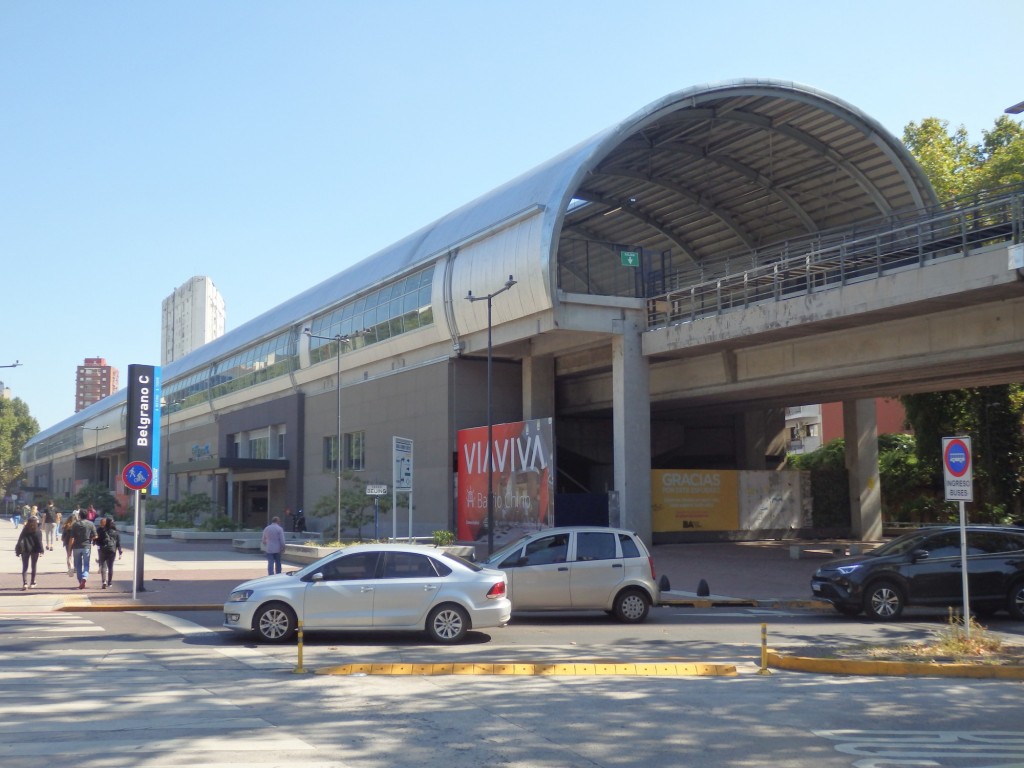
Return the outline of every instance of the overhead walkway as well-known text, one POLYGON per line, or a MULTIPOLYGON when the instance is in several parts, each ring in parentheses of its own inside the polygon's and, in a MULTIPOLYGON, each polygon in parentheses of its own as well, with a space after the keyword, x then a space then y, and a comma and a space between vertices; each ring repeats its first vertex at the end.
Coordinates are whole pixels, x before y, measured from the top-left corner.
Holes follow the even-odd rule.
MULTIPOLYGON (((747 266, 693 285, 681 286, 648 300, 648 330, 709 317, 761 303, 784 300, 828 290, 906 270, 922 268, 946 259, 965 258, 980 247, 1000 243, 1021 243, 1024 224, 1024 187, 990 191, 973 202, 959 200, 901 220, 890 217, 874 226, 821 236, 788 241, 773 248, 744 255, 747 266)), ((725 265, 738 268, 737 260, 725 265)))

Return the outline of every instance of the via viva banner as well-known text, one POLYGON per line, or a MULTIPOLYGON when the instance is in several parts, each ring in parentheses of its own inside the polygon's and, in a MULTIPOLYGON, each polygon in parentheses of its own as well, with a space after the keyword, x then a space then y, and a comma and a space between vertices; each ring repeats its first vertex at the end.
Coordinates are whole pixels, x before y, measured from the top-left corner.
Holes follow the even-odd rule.
POLYGON ((466 429, 458 431, 458 477, 457 530, 459 541, 473 541, 486 537, 487 531, 488 455, 493 456, 493 491, 495 499, 495 542, 500 543, 517 538, 523 533, 552 525, 554 490, 554 454, 553 419, 548 418, 527 421, 492 425, 493 446, 491 452, 487 450, 487 426, 466 429))

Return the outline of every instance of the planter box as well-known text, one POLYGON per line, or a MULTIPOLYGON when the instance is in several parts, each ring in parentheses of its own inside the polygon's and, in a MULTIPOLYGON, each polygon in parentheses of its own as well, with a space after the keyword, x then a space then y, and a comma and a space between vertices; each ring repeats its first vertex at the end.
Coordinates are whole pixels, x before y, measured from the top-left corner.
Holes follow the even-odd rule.
POLYGON ((316 561, 325 556, 337 551, 340 547, 328 547, 312 545, 296 544, 286 544, 283 557, 290 562, 296 562, 304 564, 308 564, 316 561))
POLYGON ((255 538, 258 542, 261 537, 261 532, 251 531, 217 531, 213 532, 201 531, 193 529, 176 529, 171 532, 172 539, 177 540, 218 540, 231 541, 242 538, 255 538))

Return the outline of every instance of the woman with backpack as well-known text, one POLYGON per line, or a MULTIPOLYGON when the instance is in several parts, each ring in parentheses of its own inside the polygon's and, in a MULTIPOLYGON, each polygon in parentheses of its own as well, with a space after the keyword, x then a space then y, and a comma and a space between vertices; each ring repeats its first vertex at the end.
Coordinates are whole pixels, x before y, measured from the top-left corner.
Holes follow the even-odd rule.
POLYGON ((115 555, 119 558, 123 555, 119 533, 114 520, 110 515, 100 519, 100 525, 97 531, 96 543, 99 553, 98 561, 102 584, 102 588, 106 588, 112 584, 112 578, 115 555))
POLYGON ((37 516, 30 516, 19 535, 14 552, 22 558, 22 568, 23 590, 36 587, 37 559, 45 550, 37 516), (28 571, 31 563, 31 582, 28 581, 28 571))

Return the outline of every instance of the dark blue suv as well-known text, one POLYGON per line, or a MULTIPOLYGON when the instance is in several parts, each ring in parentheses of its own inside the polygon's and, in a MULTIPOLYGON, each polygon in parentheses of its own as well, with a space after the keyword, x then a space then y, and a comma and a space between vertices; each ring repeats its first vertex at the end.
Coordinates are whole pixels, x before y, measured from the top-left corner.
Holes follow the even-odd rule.
MULTIPOLYGON (((906 605, 948 606, 962 604, 962 566, 959 525, 925 528, 904 534, 865 554, 830 561, 817 570, 810 582, 814 596, 829 602, 842 614, 852 616, 863 612, 873 619, 890 620, 898 618, 906 605)), ((1024 528, 969 525, 966 530, 969 603, 971 610, 979 615, 986 615, 1005 608, 1015 620, 1024 620, 1024 528)))

